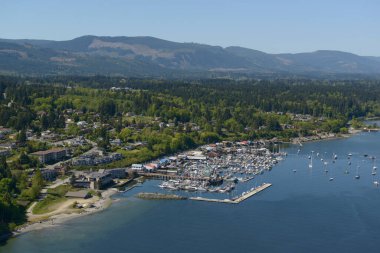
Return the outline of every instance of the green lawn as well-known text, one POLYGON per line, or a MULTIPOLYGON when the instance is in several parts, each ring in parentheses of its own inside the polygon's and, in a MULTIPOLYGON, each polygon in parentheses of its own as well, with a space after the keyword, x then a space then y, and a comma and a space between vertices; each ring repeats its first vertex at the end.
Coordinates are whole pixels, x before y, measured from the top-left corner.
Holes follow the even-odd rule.
POLYGON ((52 189, 48 189, 47 193, 48 193, 47 197, 43 200, 37 203, 33 210, 33 214, 41 214, 48 213, 55 210, 57 205, 67 200, 67 198, 63 196, 69 191, 73 191, 78 190, 69 185, 61 185, 57 187, 52 189))
POLYGON ((52 189, 48 189, 47 192, 49 195, 53 195, 57 197, 64 197, 64 196, 68 191, 72 191, 75 190, 72 186, 68 185, 61 185, 57 187, 52 189))
POLYGON ((37 203, 35 207, 33 209, 33 214, 43 214, 51 212, 55 210, 56 205, 61 203, 67 200, 67 198, 63 197, 58 197, 50 195, 48 195, 45 199, 37 203))

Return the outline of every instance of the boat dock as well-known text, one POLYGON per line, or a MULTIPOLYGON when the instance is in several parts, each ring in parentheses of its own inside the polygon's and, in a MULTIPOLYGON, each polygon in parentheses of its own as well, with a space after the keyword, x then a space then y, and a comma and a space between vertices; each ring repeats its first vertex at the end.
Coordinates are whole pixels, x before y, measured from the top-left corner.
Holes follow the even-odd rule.
POLYGON ((134 179, 130 179, 126 180, 121 180, 113 186, 115 187, 115 188, 124 186, 134 181, 134 179))
POLYGON ((238 204, 234 201, 229 199, 212 199, 200 197, 191 197, 188 199, 193 200, 199 201, 214 202, 223 203, 238 204))
POLYGON ((159 179, 164 180, 178 179, 183 180, 187 180, 204 181, 208 181, 211 179, 208 177, 194 177, 184 176, 173 174, 152 173, 141 172, 137 172, 139 176, 143 176, 147 178, 159 179))
POLYGON ((262 191, 272 186, 273 185, 269 183, 265 183, 260 186, 255 188, 251 191, 250 191, 238 198, 233 200, 234 202, 239 203, 245 200, 262 191))
POLYGON ((250 191, 235 199, 213 199, 198 197, 191 197, 188 199, 192 200, 201 201, 214 202, 223 203, 234 204, 238 204, 245 200, 262 191, 272 186, 273 185, 269 183, 265 183, 260 186, 250 191))

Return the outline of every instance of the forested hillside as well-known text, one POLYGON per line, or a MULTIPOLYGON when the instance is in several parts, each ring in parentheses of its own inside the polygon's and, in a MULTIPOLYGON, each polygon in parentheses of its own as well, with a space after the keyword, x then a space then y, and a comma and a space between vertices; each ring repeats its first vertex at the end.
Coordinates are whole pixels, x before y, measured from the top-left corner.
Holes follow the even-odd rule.
POLYGON ((286 77, 299 76, 327 78, 340 78, 348 75, 378 77, 380 73, 380 63, 376 57, 366 57, 344 52, 328 50, 321 50, 313 52, 290 54, 271 54, 247 48, 237 47, 224 47, 193 43, 181 43, 164 40, 152 37, 129 37, 83 36, 68 41, 18 40, 0 39, 0 73, 30 75, 103 75, 145 77, 186 78, 234 77, 238 78, 243 76, 272 78, 276 76, 286 77))

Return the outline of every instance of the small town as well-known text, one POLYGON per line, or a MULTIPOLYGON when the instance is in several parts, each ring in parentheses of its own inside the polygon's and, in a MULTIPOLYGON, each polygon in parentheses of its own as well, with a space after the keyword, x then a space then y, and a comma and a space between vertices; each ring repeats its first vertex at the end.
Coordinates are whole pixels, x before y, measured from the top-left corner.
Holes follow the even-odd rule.
POLYGON ((380 0, 317 1, 177 0, 44 0, 20 1, 2 0, 0 13, 0 253, 195 253, 247 253, 254 252, 277 253, 378 252, 380 236, 380 174, 378 170, 380 155, 380 63, 380 0))
MULTIPOLYGON (((205 122, 211 112, 204 110, 204 119, 199 119, 190 111, 168 106, 172 103, 179 103, 174 99, 133 88, 120 88, 112 87, 100 90, 77 87, 62 86, 49 88, 44 87, 44 93, 50 89, 51 94, 61 93, 60 97, 35 97, 29 108, 33 113, 26 110, 20 99, 15 94, 25 94, 24 100, 30 97, 24 89, 39 93, 40 89, 26 86, 20 86, 15 89, 8 88, 3 95, 4 103, 2 107, 5 114, 0 115, 0 123, 5 124, 0 129, 0 153, 3 170, 11 172, 13 178, 18 182, 12 196, 20 211, 26 210, 27 225, 59 219, 63 215, 75 215, 79 213, 90 213, 106 208, 111 200, 111 195, 131 189, 145 180, 158 180, 154 192, 148 193, 149 198, 154 194, 161 194, 157 198, 182 198, 188 193, 193 193, 189 199, 213 202, 239 203, 272 185, 257 179, 253 188, 242 192, 236 190, 238 185, 247 183, 269 170, 285 157, 287 153, 281 152, 281 146, 317 140, 331 139, 353 133, 358 129, 365 130, 360 121, 341 122, 322 116, 285 112, 261 112, 258 117, 240 123, 232 118, 225 120, 223 124, 219 123, 224 117, 219 107, 214 107, 215 118, 205 122), (91 103, 94 91, 98 92, 97 103, 91 103), (159 113, 158 104, 167 108, 159 113), (128 105, 123 104, 125 100, 130 101, 128 105), (146 107, 146 103, 152 103, 151 107, 146 107), (143 105, 139 100, 146 100, 143 105), (211 194, 205 198, 204 193, 211 194)), ((17 230, 21 231, 25 226, 20 226, 17 230)), ((126 83, 123 78, 120 83, 126 83)))

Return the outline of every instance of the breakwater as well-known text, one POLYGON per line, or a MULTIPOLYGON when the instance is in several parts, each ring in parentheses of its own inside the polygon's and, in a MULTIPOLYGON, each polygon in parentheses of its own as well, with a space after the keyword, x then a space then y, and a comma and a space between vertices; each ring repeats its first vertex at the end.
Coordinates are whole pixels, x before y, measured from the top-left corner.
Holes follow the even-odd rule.
POLYGON ((236 198, 232 199, 214 199, 198 197, 193 197, 189 198, 190 200, 201 201, 212 202, 223 203, 234 204, 238 204, 245 200, 262 191, 266 189, 271 186, 273 185, 269 183, 265 183, 260 186, 255 188, 250 191, 244 193, 240 196, 236 198))

